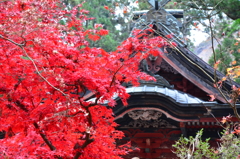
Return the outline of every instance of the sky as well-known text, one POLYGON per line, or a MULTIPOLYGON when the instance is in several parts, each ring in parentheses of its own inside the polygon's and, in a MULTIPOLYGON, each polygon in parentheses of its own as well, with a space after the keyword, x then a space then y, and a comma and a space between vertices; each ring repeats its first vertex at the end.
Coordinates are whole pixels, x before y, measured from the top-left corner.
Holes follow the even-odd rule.
POLYGON ((194 46, 198 46, 201 42, 205 41, 209 36, 208 34, 200 30, 203 30, 203 26, 199 25, 199 30, 197 29, 193 29, 189 32, 191 32, 191 36, 188 36, 188 37, 194 44, 194 46))

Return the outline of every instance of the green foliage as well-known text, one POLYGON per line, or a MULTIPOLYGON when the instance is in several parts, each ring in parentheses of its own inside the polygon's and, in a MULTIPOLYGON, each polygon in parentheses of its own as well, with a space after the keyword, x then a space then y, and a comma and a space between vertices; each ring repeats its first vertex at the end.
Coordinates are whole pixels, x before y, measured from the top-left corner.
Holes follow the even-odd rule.
MULTIPOLYGON (((211 56, 209 60, 209 64, 213 66, 216 62, 217 61, 221 61, 220 62, 217 69, 225 74, 227 74, 226 68, 227 70, 227 68, 235 66, 240 65, 240 57, 239 48, 238 41, 233 37, 226 37, 218 47, 215 51, 215 57, 216 61, 214 60, 214 55, 211 56)), ((239 83, 240 83, 240 78, 236 78, 235 81, 239 83)))
MULTIPOLYGON (((195 23, 199 23, 206 27, 207 28, 203 31, 207 33, 209 33, 210 32, 209 25, 206 21, 209 17, 210 18, 214 21, 215 26, 214 30, 215 30, 214 34, 218 33, 218 37, 221 37, 222 32, 226 32, 226 34, 233 35, 231 34, 235 32, 231 30, 231 25, 234 19, 235 20, 236 20, 240 18, 240 10, 239 12, 240 5, 240 1, 238 0, 191 0, 193 1, 185 0, 173 0, 167 4, 165 8, 174 9, 183 9, 184 11, 184 15, 183 28, 185 28, 183 34, 185 35, 189 35, 190 33, 188 29, 195 26, 192 25, 195 23)), ((235 26, 235 31, 240 28, 239 27, 239 23, 233 26, 235 26)))
POLYGON ((234 33, 235 32, 240 30, 240 18, 236 20, 235 20, 230 27, 231 28, 229 33, 230 35, 234 33))
POLYGON ((240 10, 239 12, 240 5, 240 1, 238 0, 223 0, 223 1, 218 0, 216 1, 220 4, 217 6, 217 10, 219 10, 223 12, 230 18, 234 20, 239 19, 240 17, 240 10), (219 3, 220 2, 222 3, 219 3))
POLYGON ((95 47, 99 47, 100 45, 102 49, 103 48, 109 52, 114 50, 116 46, 118 46, 119 43, 116 41, 115 41, 113 37, 115 36, 111 33, 109 33, 109 34, 103 37, 98 41, 93 41, 89 40, 90 44, 90 46, 95 47))
POLYGON ((113 21, 111 21, 111 18, 113 18, 113 16, 110 12, 110 11, 105 9, 104 6, 108 6, 109 8, 113 7, 111 2, 104 0, 101 1, 91 0, 86 3, 83 4, 83 8, 89 11, 89 17, 95 17, 95 19, 90 21, 86 23, 85 28, 88 29, 94 28, 94 25, 97 24, 101 24, 105 27, 103 28, 106 29, 110 31, 109 35, 101 39, 97 42, 89 40, 88 40, 90 44, 91 47, 100 47, 106 50, 107 51, 114 51, 119 44, 116 40, 119 33, 116 32, 115 25, 113 21), (115 34, 115 38, 114 36, 115 34))
POLYGON ((216 15, 217 14, 219 14, 221 17, 221 13, 225 13, 228 17, 234 20, 238 19, 240 18, 240 14, 239 10, 240 6, 240 1, 238 0, 191 0, 193 1, 185 0, 174 0, 174 1, 179 3, 180 6, 184 8, 193 9, 197 10, 197 14, 200 15, 205 12, 214 11, 216 15))
POLYGON ((208 143, 210 139, 209 138, 204 141, 201 138, 203 133, 203 129, 201 129, 196 135, 195 137, 190 136, 189 138, 183 137, 182 137, 172 146, 176 149, 173 152, 181 159, 200 159, 204 158, 213 159, 233 159, 239 157, 240 151, 240 142, 239 137, 232 133, 230 133, 226 130, 222 133, 221 142, 218 148, 214 148, 210 147, 209 143, 208 143))
POLYGON ((106 36, 101 38, 98 42, 87 39, 90 44, 90 47, 93 47, 102 48, 108 52, 116 50, 116 47, 123 41, 129 37, 130 31, 128 25, 127 18, 130 17, 130 13, 132 9, 134 9, 130 4, 131 0, 127 1, 119 0, 89 0, 84 3, 84 0, 65 0, 65 2, 68 6, 72 6, 72 7, 78 4, 82 3, 83 5, 82 8, 89 11, 88 17, 94 17, 94 19, 93 20, 89 20, 84 24, 84 28, 87 29, 93 29, 95 24, 102 24, 104 29, 110 30, 109 31, 109 35, 106 36), (123 9, 127 7, 128 9, 127 13, 121 14, 123 13, 123 9), (118 30, 116 27, 118 24, 118 30), (120 13, 121 15, 118 14, 120 13))
MULTIPOLYGON (((212 30, 212 39, 218 39, 220 46, 219 44, 215 51, 216 55, 214 60, 214 55, 209 59, 209 63, 213 66, 219 59, 220 63, 217 69, 222 72, 226 74, 226 69, 230 67, 239 66, 240 64, 240 52, 237 38, 239 38, 240 22, 240 10, 239 12, 240 4, 240 0, 203 0, 199 1, 195 0, 190 1, 188 0, 173 0, 165 7, 172 9, 178 8, 184 10, 183 35, 189 35, 190 33, 188 28, 195 27, 197 30, 199 24, 200 24, 206 27, 203 31, 210 34, 212 30), (209 23, 210 19, 212 28, 210 28, 209 23)), ((235 81, 240 83, 240 78, 236 78, 235 81)))
POLYGON ((223 131, 225 132, 221 135, 223 135, 221 139, 222 142, 221 143, 219 148, 218 149, 218 153, 220 157, 221 155, 221 158, 227 159, 231 159, 239 157, 240 153, 240 141, 239 136, 238 138, 235 134, 231 133, 227 132, 229 131, 223 131))
POLYGON ((21 58, 26 60, 30 60, 29 57, 25 56, 21 56, 21 58))
POLYGON ((147 10, 151 7, 147 1, 148 0, 139 0, 139 10, 147 10))
POLYGON ((217 154, 214 152, 217 151, 213 148, 210 148, 210 146, 208 142, 211 139, 209 138, 204 141, 201 138, 203 133, 203 129, 201 129, 197 134, 195 137, 190 136, 189 138, 183 137, 180 138, 173 146, 176 150, 173 152, 181 159, 197 159, 208 158, 215 159, 217 158, 217 154))

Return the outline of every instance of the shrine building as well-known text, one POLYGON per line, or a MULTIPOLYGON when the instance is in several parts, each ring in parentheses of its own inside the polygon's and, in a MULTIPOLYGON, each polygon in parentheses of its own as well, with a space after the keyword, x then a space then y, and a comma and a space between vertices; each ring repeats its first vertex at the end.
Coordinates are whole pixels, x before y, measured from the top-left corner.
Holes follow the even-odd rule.
MULTIPOLYGON (((141 81, 139 87, 134 87, 130 84, 126 84, 127 92, 131 95, 128 101, 128 106, 123 106, 121 100, 117 98, 117 106, 112 109, 115 115, 115 120, 119 125, 118 130, 125 132, 125 137, 120 143, 131 141, 133 147, 139 148, 141 151, 135 151, 124 158, 129 159, 136 157, 143 159, 173 159, 178 157, 172 153, 173 149, 172 145, 182 136, 186 137, 195 136, 200 129, 204 128, 203 138, 211 138, 210 142, 211 146, 217 146, 219 135, 222 130, 219 124, 223 116, 234 115, 233 111, 219 92, 214 86, 215 77, 218 80, 225 76, 216 70, 216 76, 214 75, 215 69, 208 64, 188 49, 186 45, 182 40, 181 29, 182 25, 177 18, 183 18, 183 10, 166 10, 162 7, 171 0, 164 0, 157 2, 153 0, 148 1, 154 7, 148 11, 141 11, 135 12, 134 18, 135 22, 133 28, 145 30, 151 24, 157 32, 156 36, 160 36, 165 37, 170 34, 173 35, 172 41, 176 42, 178 47, 174 48, 169 47, 165 48, 158 48, 163 52, 168 52, 158 56, 150 56, 146 59, 142 61, 139 67, 143 71, 156 78, 157 82, 151 81, 141 81), (216 100, 210 102, 210 95, 214 95, 216 100)), ((224 81, 222 88, 223 94, 230 94, 232 85, 240 87, 236 82, 224 81)), ((240 112, 240 104, 237 104, 238 109, 240 112)))

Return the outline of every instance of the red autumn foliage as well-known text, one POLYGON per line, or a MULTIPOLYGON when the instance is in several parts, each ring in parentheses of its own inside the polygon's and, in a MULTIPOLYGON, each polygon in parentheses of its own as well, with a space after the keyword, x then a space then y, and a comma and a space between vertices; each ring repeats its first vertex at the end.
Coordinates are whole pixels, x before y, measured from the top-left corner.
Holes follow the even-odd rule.
POLYGON ((169 34, 165 36, 168 38, 171 39, 173 38, 173 35, 171 34, 169 34))
POLYGON ((81 24, 90 19, 86 17, 87 11, 78 9, 81 5, 69 11, 65 9, 65 6, 56 0, 29 0, 25 1, 19 0, 13 1, 5 1, 0 3, 0 77, 0 131, 5 131, 6 135, 4 139, 0 140, 0 158, 82 158, 86 159, 99 158, 122 158, 118 156, 128 153, 131 149, 129 144, 120 147, 116 146, 116 140, 123 138, 123 133, 114 129, 117 125, 114 121, 112 110, 108 108, 117 104, 112 97, 116 94, 120 97, 125 105, 127 105, 126 101, 129 96, 121 83, 128 82, 137 85, 139 79, 150 80, 152 78, 138 70, 138 64, 143 58, 148 56, 147 51, 157 54, 155 47, 162 47, 166 45, 165 41, 159 37, 148 39, 129 38, 114 52, 109 53, 100 48, 90 48, 85 38, 87 37, 93 40, 99 40, 102 36, 107 35, 108 31, 103 29, 95 30, 84 30, 81 24), (97 98, 93 101, 86 101, 85 96, 89 91, 97 98), (66 25, 59 24, 61 20, 66 20, 66 25), (107 99, 109 107, 102 105, 107 99))
POLYGON ((104 6, 105 9, 108 10, 109 10, 109 7, 108 6, 104 6))
POLYGON ((209 101, 213 101, 217 98, 213 95, 207 95, 211 98, 210 99, 209 101))

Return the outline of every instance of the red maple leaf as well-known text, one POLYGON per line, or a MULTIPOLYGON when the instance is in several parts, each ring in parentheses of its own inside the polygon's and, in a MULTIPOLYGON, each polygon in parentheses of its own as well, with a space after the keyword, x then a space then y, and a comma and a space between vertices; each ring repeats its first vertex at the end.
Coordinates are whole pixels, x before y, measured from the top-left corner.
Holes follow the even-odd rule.
MULTIPOLYGON (((28 1, 17 0, 13 1, 6 1, 0 4, 0 19, 1 23, 0 40, 1 45, 0 50, 0 92, 1 96, 0 101, 0 108, 1 112, 0 121, 0 131, 6 131, 6 138, 0 140, 0 153, 0 158, 26 158, 37 158, 40 156, 43 158, 71 158, 81 156, 78 158, 121 158, 119 157, 126 154, 131 150, 129 143, 120 148, 114 144, 116 139, 120 139, 124 136, 122 132, 115 129, 117 125, 114 121, 113 110, 102 104, 109 100, 109 106, 113 106, 117 103, 113 98, 117 93, 125 106, 127 103, 128 95, 125 88, 120 84, 123 82, 131 82, 134 86, 139 84, 139 80, 154 80, 153 77, 147 75, 139 70, 139 62, 151 53, 155 55, 159 54, 157 47, 163 47, 168 44, 160 37, 148 38, 148 34, 143 33, 142 38, 136 37, 129 38, 122 43, 115 51, 109 53, 99 48, 93 48, 89 47, 86 38, 90 38, 94 42, 98 40, 103 36, 108 34, 107 30, 99 28, 102 25, 96 25, 94 29, 85 30, 83 26, 84 23, 93 19, 85 16, 88 11, 75 7, 71 10, 65 10, 60 1, 46 0, 42 1, 34 0, 28 1), (64 18, 66 21, 66 25, 58 25, 64 18), (96 96, 93 101, 85 101, 92 96, 96 96)), ((105 9, 109 10, 108 6, 104 6, 105 9)), ((140 33, 138 29, 136 36, 140 33)))
POLYGON ((92 34, 88 34, 88 38, 91 40, 96 41, 100 39, 100 36, 92 34))
POLYGON ((109 7, 108 6, 104 6, 105 9, 108 10, 109 10, 109 7))
POLYGON ((172 34, 169 34, 165 36, 170 39, 174 37, 173 36, 172 34))
POLYGON ((109 31, 104 29, 100 29, 98 33, 99 35, 103 36, 108 35, 109 31))
POLYGON ((214 101, 216 99, 214 95, 208 95, 210 98, 209 102, 210 101, 214 101))

